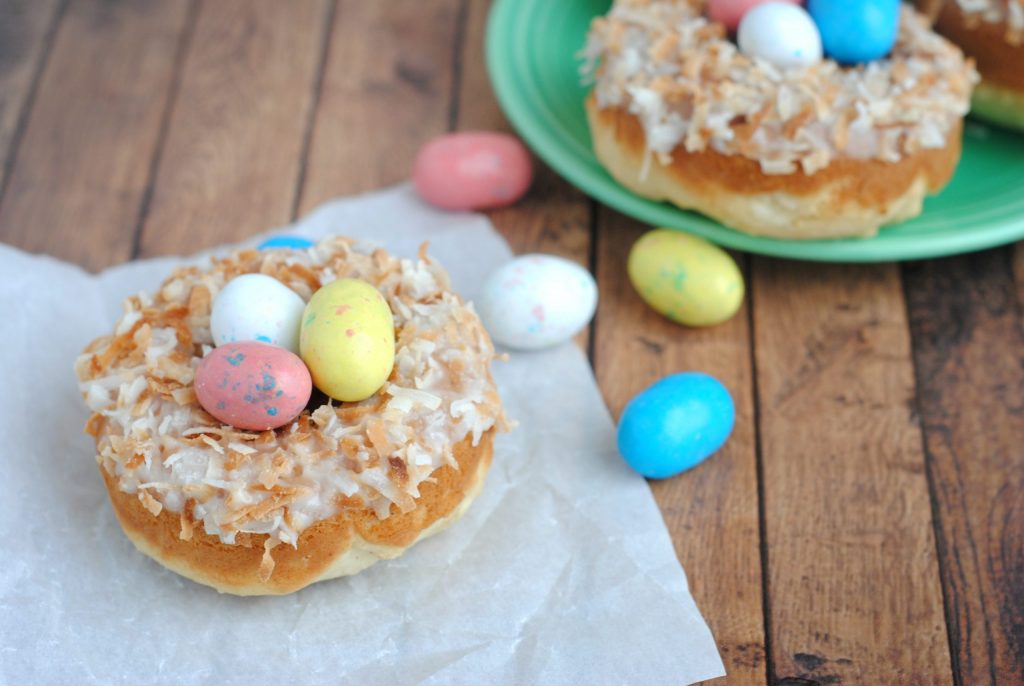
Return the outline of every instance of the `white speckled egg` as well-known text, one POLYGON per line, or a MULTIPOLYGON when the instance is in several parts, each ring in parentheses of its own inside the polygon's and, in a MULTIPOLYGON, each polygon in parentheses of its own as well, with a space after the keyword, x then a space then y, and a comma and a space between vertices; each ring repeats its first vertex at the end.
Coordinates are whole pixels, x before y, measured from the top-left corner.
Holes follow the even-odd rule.
POLYGON ((594 315, 598 298, 597 286, 590 273, 575 263, 559 257, 540 254, 532 254, 518 257, 500 268, 489 277, 477 304, 477 310, 485 326, 495 341, 508 347, 525 350, 541 349, 567 341, 582 329, 594 315))
POLYGON ((244 274, 233 279, 218 293, 213 302, 210 323, 212 336, 216 345, 246 341, 256 341, 280 346, 298 355, 299 349, 299 332, 305 304, 301 297, 278 280, 264 274, 244 274))
POLYGON ((741 51, 749 57, 759 57, 780 68, 803 67, 820 62, 822 58, 822 39, 816 24, 806 10, 797 5, 781 2, 769 2, 755 7, 744 15, 738 28, 737 41, 741 51))

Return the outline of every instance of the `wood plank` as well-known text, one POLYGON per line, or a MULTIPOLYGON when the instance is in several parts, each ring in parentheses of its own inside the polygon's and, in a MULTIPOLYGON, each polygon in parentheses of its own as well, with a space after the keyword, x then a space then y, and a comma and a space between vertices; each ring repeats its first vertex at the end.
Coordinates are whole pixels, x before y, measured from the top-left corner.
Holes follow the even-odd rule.
POLYGON ((1013 248, 1014 260, 1013 267, 1015 282, 1016 282, 1018 303, 1024 308, 1024 240, 1016 244, 1013 248))
POLYGON ((958 257, 908 265, 904 269, 917 372, 918 394, 939 527, 939 542, 957 684, 1024 684, 1024 326, 1009 258, 1009 248, 958 257))
POLYGON ((63 17, 33 103, 0 209, 0 233, 5 241, 31 251, 48 253, 96 269, 128 259, 170 89, 188 13, 187 2, 112 3, 101 0, 74 0, 63 17))
POLYGON ((651 310, 634 291, 625 270, 630 247, 649 228, 601 206, 598 216, 597 249, 597 274, 602 296, 595 328, 595 369, 606 400, 616 419, 629 399, 662 377, 682 371, 701 371, 717 377, 731 392, 738 412, 734 432, 722 449, 703 464, 679 476, 650 483, 690 582, 691 590, 718 643, 731 685, 766 684, 755 426, 749 323, 747 305, 730 321, 715 327, 699 329, 681 327, 651 310))
POLYGON ((51 35, 59 18, 60 3, 56 0, 7 0, 0 4, 0 192, 3 188, 13 159, 13 155, 19 130, 23 125, 26 108, 33 92, 44 60, 51 46, 51 35))
POLYGON ((757 259, 753 262, 754 326, 762 459, 764 523, 768 555, 769 657, 773 684, 934 684, 950 683, 951 671, 921 434, 914 412, 914 383, 908 327, 898 271, 893 265, 840 266, 757 259))
MULTIPOLYGON (((535 179, 527 195, 517 204, 489 212, 488 217, 517 254, 536 252, 559 255, 591 269, 591 203, 585 196, 563 180, 542 162, 534 157, 535 179)), ((484 61, 484 31, 490 3, 486 0, 469 0, 464 13, 464 39, 457 70, 461 78, 453 113, 457 130, 484 130, 514 133, 502 112, 493 94, 484 61)), ((589 330, 584 330, 577 337, 577 342, 584 350, 589 348, 589 330)))
POLYGON ((424 141, 447 130, 449 105, 453 85, 452 66, 459 0, 372 2, 361 0, 340 0, 335 16, 299 205, 301 214, 334 197, 369 191, 407 179, 416 153, 424 141))
POLYGON ((291 220, 302 155, 327 29, 330 3, 325 0, 300 0, 284 3, 274 0, 206 0, 200 5, 190 49, 183 66, 180 91, 170 118, 168 134, 140 241, 140 255, 189 252, 227 241, 235 241, 291 220))

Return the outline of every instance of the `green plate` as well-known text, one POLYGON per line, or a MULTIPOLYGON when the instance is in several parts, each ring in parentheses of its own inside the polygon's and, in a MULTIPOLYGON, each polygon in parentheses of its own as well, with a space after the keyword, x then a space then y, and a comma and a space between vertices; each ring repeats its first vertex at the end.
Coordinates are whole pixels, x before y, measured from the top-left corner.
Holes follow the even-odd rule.
POLYGON ((751 236, 726 227, 699 214, 641 198, 620 185, 607 174, 593 154, 583 104, 587 89, 581 86, 576 52, 582 47, 591 18, 607 11, 609 0, 496 0, 488 19, 486 50, 487 64, 497 97, 510 121, 541 158, 580 189, 607 204, 646 223, 688 231, 728 247, 761 254, 811 260, 845 262, 868 262, 923 258, 966 252, 1004 244, 1024 237, 1024 137, 971 121, 966 127, 963 157, 952 181, 942 193, 927 199, 921 217, 882 229, 875 238, 816 241, 789 241, 751 236))

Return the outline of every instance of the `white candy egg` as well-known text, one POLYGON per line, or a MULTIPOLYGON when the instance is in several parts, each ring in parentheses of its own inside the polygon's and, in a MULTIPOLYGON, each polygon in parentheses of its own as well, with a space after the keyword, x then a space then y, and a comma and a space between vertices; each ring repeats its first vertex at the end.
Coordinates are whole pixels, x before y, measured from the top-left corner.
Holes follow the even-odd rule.
POLYGON ((820 32, 810 15, 801 6, 780 2, 769 2, 755 7, 745 14, 739 25, 737 40, 741 51, 749 57, 759 57, 781 68, 804 67, 820 62, 822 58, 822 42, 820 32))
POLYGON ((534 254, 518 257, 500 268, 488 278, 476 307, 485 326, 495 341, 508 347, 526 350, 545 348, 569 340, 585 326, 594 315, 598 297, 597 287, 590 273, 575 263, 555 256, 534 254))
POLYGON ((213 302, 210 323, 212 336, 216 345, 245 341, 256 341, 277 345, 299 354, 299 332, 305 304, 301 297, 278 280, 264 274, 244 274, 233 279, 218 293, 213 302))

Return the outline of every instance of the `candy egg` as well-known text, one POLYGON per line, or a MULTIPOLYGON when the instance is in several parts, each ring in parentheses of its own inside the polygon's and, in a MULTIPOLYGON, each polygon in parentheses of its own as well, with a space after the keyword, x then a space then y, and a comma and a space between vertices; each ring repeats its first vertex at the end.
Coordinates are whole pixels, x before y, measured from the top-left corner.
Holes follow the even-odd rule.
POLYGON ((250 340, 277 345, 297 354, 299 328, 305 304, 301 297, 278 280, 264 274, 244 274, 233 279, 218 293, 213 302, 210 320, 211 332, 216 345, 250 340))
MULTIPOLYGON (((770 0, 709 0, 707 6, 708 15, 711 20, 724 24, 729 31, 736 31, 743 16, 752 8, 770 0)), ((799 4, 801 0, 780 0, 794 4, 799 4)))
POLYGON ((314 242, 304 237, 298 236, 282 235, 284 236, 275 236, 267 239, 258 245, 257 250, 276 249, 305 249, 313 246, 314 242))
POLYGON ((818 63, 822 58, 822 42, 817 26, 805 10, 801 6, 776 1, 758 5, 745 14, 739 25, 737 40, 741 51, 749 57, 759 57, 780 68, 803 67, 818 63))
POLYGON ((527 350, 544 348, 569 340, 589 322, 595 312, 598 296, 596 283, 590 273, 575 263, 555 256, 535 254, 518 257, 501 267, 488 278, 476 306, 482 321, 494 340, 509 347, 527 350))
POLYGON ((225 344, 214 349, 202 359, 195 372, 195 394, 201 406, 217 420, 240 429, 258 431, 277 428, 289 423, 303 411, 311 396, 312 382, 307 368, 296 355, 281 347, 252 341, 225 344))
POLYGON ((691 235, 666 229, 658 229, 646 233, 632 246, 627 263, 627 272, 635 289, 648 305, 671 320, 690 326, 707 326, 720 323, 732 317, 740 307, 744 293, 744 281, 736 264, 726 252, 705 240, 691 235))
POLYGON ((384 384, 394 367, 395 343, 393 316, 386 300, 374 286, 359 279, 339 279, 322 287, 314 294, 306 307, 301 326, 300 341, 301 356, 309 368, 316 387, 333 398, 343 401, 358 401, 370 397, 384 384))
POLYGON ((529 154, 521 142, 511 135, 487 132, 468 132, 443 135, 434 139, 424 146, 417 155, 412 174, 415 189, 422 199, 440 208, 454 210, 481 209, 499 207, 513 203, 525 194, 532 180, 532 168, 529 154))
POLYGON ((720 448, 731 433, 735 420, 735 408, 729 392, 719 381, 703 373, 687 372, 665 377, 632 399, 623 411, 618 430, 618 447, 621 455, 633 469, 648 478, 668 478, 697 465, 720 448))
POLYGON ((882 58, 890 52, 897 38, 900 9, 900 0, 808 0, 808 10, 818 27, 826 54, 838 62, 850 64, 873 61, 882 58))

